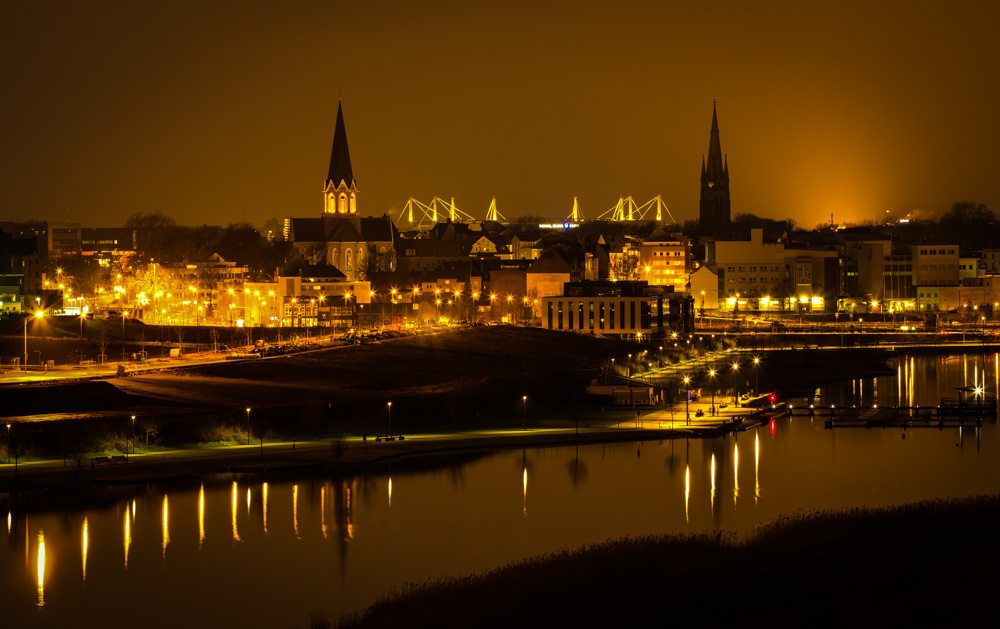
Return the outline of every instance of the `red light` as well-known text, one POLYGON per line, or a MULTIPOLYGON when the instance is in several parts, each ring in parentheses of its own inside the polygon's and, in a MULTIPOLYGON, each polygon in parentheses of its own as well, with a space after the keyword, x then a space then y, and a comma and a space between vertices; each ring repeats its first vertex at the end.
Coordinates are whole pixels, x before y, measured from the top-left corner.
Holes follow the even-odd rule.
POLYGON ((769 401, 773 403, 774 402, 776 401, 776 395, 774 394, 770 394, 769 397, 769 401))

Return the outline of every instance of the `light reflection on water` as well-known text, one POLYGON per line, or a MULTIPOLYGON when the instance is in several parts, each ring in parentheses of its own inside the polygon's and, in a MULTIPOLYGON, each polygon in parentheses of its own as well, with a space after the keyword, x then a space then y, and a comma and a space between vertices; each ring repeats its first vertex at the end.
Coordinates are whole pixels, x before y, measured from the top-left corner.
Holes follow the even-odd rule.
POLYGON ((46 562, 46 553, 45 538, 43 530, 39 528, 38 537, 37 564, 37 607, 44 607, 45 603, 44 598, 44 581, 46 562))
MULTIPOLYGON (((783 515, 862 505, 873 506, 940 497, 994 492, 1000 489, 1000 439, 994 422, 977 428, 842 429, 827 431, 820 422, 800 415, 752 431, 711 440, 645 442, 638 457, 635 442, 501 452, 467 463, 416 471, 397 461, 392 471, 349 478, 304 474, 286 479, 242 477, 208 480, 181 487, 160 488, 107 490, 112 500, 90 509, 24 514, 14 505, 5 545, 0 543, 0 590, 6 593, 5 626, 71 626, 77 618, 96 617, 110 609, 143 621, 143 626, 307 626, 310 611, 324 610, 333 615, 363 607, 392 588, 438 575, 459 575, 492 568, 518 558, 625 535, 722 529, 744 532, 783 515), (755 491, 738 491, 749 483, 749 465, 739 466, 740 447, 753 438, 755 491), (228 604, 203 607, 194 621, 189 611, 207 596, 228 604), (64 559, 81 549, 84 580, 64 559), (981 449, 960 447, 974 430, 981 449), (531 473, 532 517, 527 519, 528 469, 531 473), (37 567, 27 563, 30 550, 37 552, 37 567), (29 518, 31 532, 40 534, 29 550, 29 518), (238 501, 246 487, 246 512, 238 501)), ((995 395, 999 371, 997 357, 969 357, 964 361, 951 357, 902 358, 892 365, 895 375, 820 389, 821 402, 930 405, 965 382, 985 384, 989 396, 995 395)))

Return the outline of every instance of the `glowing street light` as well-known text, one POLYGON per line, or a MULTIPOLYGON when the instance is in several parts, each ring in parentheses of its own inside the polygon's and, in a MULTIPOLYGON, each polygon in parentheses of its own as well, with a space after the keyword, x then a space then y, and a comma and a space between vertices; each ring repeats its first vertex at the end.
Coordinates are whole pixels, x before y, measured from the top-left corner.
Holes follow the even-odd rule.
POLYGON ((711 408, 713 417, 716 413, 715 400, 715 387, 714 378, 717 372, 713 369, 709 371, 709 376, 712 380, 713 384, 712 393, 712 404, 711 408))
POLYGON ((737 378, 739 367, 739 363, 735 360, 732 365, 733 369, 734 385, 734 407, 739 408, 738 386, 738 382, 737 378))
POLYGON ((135 434, 135 421, 136 417, 135 415, 131 415, 132 437, 132 454, 134 454, 135 434))
POLYGON ((685 389, 686 413, 686 424, 690 425, 690 414, 689 410, 690 392, 688 386, 690 382, 690 378, 686 376, 684 377, 685 389))
POLYGON ((246 410, 247 418, 247 445, 250 445, 250 416, 251 408, 247 406, 246 410))
POLYGON ((35 313, 27 315, 24 320, 24 372, 27 373, 28 356, 27 343, 27 323, 32 317, 37 318, 41 318, 45 315, 45 311, 40 311, 35 313))
POLYGON ((526 402, 527 396, 522 396, 522 400, 523 404, 522 409, 522 413, 523 429, 526 430, 526 402))
POLYGON ((391 426, 391 411, 392 403, 390 400, 387 404, 388 412, 388 433, 390 437, 392 435, 391 426))

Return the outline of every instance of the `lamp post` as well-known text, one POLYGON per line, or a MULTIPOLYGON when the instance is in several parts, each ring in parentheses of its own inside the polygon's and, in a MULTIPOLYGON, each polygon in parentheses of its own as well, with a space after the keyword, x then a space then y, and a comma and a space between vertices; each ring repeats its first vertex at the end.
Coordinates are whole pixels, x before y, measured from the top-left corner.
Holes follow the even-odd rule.
POLYGON ((80 333, 78 347, 78 358, 80 363, 82 364, 83 358, 82 354, 83 342, 83 331, 85 316, 85 314, 81 312, 80 317, 80 333))
POLYGON ((734 390, 734 407, 739 408, 738 386, 738 382, 737 378, 738 374, 739 364, 736 360, 733 363, 734 390))
POLYGON ((755 356, 753 360, 755 380, 755 385, 754 394, 759 396, 759 382, 758 369, 760 358, 755 356))
POLYGON ((690 394, 689 388, 690 378, 686 376, 684 377, 685 389, 686 413, 686 424, 689 425, 690 423, 690 414, 689 410, 690 394))
POLYGON ((122 363, 126 362, 125 361, 125 322, 128 316, 126 312, 122 312, 122 363))
POLYGON ((131 414, 132 434, 131 438, 132 444, 132 454, 134 454, 135 434, 135 422, 136 416, 131 414))
POLYGON ((523 430, 527 431, 526 430, 526 402, 527 396, 522 396, 522 416, 523 430))
MULTIPOLYGON (((28 355, 27 344, 27 323, 29 319, 33 317, 37 319, 42 317, 45 315, 45 311, 39 311, 35 313, 25 316, 24 325, 24 370, 27 374, 28 355)), ((38 361, 41 361, 40 357, 38 361)))
POLYGON ((15 473, 14 477, 17 478, 17 471, 18 459, 16 449, 13 448, 11 444, 11 434, 10 432, 11 424, 7 423, 8 431, 8 465, 9 461, 10 450, 14 449, 14 459, 15 473))
POLYGON ((249 408, 246 408, 247 418, 247 445, 250 445, 250 414, 251 408, 247 407, 249 408))
POLYGON ((715 416, 716 412, 715 401, 715 386, 714 379, 716 372, 713 368, 712 370, 709 370, 709 375, 712 380, 713 384, 712 393, 712 404, 711 408, 712 412, 712 416, 715 416))
POLYGON ((391 411, 392 403, 390 400, 387 404, 388 410, 388 435, 390 436, 392 435, 391 426, 391 411))

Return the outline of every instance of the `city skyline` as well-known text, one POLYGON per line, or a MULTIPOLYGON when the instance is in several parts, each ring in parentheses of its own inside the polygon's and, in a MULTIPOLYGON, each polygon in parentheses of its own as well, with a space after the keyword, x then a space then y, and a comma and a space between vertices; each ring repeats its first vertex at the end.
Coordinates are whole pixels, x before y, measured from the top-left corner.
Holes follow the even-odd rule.
POLYGON ((956 201, 972 200, 1000 207, 1000 186, 991 175, 1000 124, 992 112, 998 63, 987 47, 998 9, 971 1, 949 9, 934 4, 849 4, 803 12, 797 5, 664 7, 635 3, 610 14, 598 5, 578 5, 570 16, 547 4, 522 12, 513 5, 337 7, 315 2, 279 8, 173 3, 168 6, 116 4, 4 7, 3 68, 11 97, 0 105, 8 124, 0 166, 0 217, 5 220, 68 220, 96 226, 119 226, 134 212, 163 212, 183 224, 223 224, 245 220, 258 226, 271 217, 318 216, 339 99, 342 95, 362 216, 396 215, 410 198, 453 197, 460 209, 481 219, 493 196, 508 219, 528 214, 558 219, 569 214, 575 195, 586 218, 595 218, 629 194, 640 203, 660 194, 678 222, 698 218, 699 164, 708 151, 712 101, 717 100, 723 151, 732 163, 732 214, 751 213, 774 219, 792 218, 805 228, 827 221, 854 222, 917 210, 940 214, 956 201))

